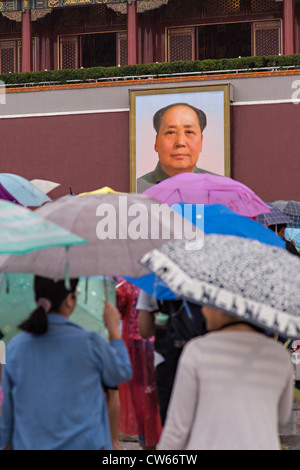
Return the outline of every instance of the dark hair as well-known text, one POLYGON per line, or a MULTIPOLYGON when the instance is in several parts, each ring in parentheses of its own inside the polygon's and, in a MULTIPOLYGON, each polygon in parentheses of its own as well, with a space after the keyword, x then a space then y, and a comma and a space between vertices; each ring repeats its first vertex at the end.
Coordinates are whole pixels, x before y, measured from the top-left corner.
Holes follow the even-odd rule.
POLYGON ((187 103, 174 103, 160 109, 154 114, 153 119, 153 125, 156 132, 158 135, 160 129, 163 116, 167 110, 172 108, 176 106, 185 106, 191 108, 197 115, 199 123, 201 130, 201 132, 203 132, 207 124, 207 118, 205 113, 201 110, 187 103))
MULTIPOLYGON (((35 299, 38 304, 39 299, 47 299, 47 300, 51 306, 51 311, 58 312, 62 303, 69 293, 74 293, 77 287, 78 279, 70 279, 70 289, 68 290, 65 286, 65 280, 57 281, 39 276, 35 276, 34 285, 35 299)), ((20 324, 17 328, 35 335, 41 335, 46 333, 48 329, 48 325, 47 312, 44 305, 39 305, 30 315, 27 319, 20 324)))
POLYGON ((272 231, 277 232, 281 232, 279 231, 283 228, 285 229, 287 226, 287 224, 285 223, 281 224, 273 224, 268 226, 272 231))

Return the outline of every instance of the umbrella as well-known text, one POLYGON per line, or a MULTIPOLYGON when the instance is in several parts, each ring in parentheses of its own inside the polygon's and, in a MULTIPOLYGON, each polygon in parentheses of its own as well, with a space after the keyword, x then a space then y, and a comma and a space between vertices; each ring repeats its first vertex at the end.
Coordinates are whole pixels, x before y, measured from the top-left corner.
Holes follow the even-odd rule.
POLYGON ((190 228, 190 236, 199 237, 204 234, 169 208, 144 195, 130 194, 124 195, 112 194, 90 195, 79 197, 67 195, 37 209, 35 213, 85 239, 90 243, 85 246, 72 246, 67 257, 64 249, 54 248, 25 255, 21 257, 0 257, 0 272, 28 272, 55 279, 63 279, 65 275, 65 269, 66 259, 69 263, 69 277, 75 277, 101 275, 107 276, 126 275, 138 277, 148 272, 139 264, 138 260, 142 254, 155 247, 159 246, 167 240, 182 238, 188 240, 185 228, 190 228), (184 237, 182 235, 184 224, 184 237))
POLYGON ((78 194, 77 196, 82 196, 90 194, 107 194, 109 193, 122 194, 122 193, 115 191, 111 188, 106 186, 90 192, 86 192, 78 194))
MULTIPOLYGON (((204 205, 204 225, 203 229, 206 234, 212 234, 233 235, 241 237, 254 239, 270 245, 285 249, 285 244, 284 240, 272 231, 258 222, 247 217, 241 216, 220 203, 215 205, 204 205)), ((156 278, 155 275, 150 273, 137 279, 127 277, 128 281, 136 285, 157 299, 171 300, 176 298, 175 294, 159 279, 156 278)), ((189 218, 192 223, 196 224, 197 213, 196 209, 200 207, 195 205, 179 203, 171 206, 171 209, 175 210, 184 216, 189 218), (187 207, 191 206, 192 210, 186 210, 187 207)))
POLYGON ((107 300, 116 306, 116 292, 115 287, 116 283, 114 281, 107 279, 102 276, 92 276, 85 278, 80 278, 77 289, 79 293, 77 297, 77 306, 71 317, 71 320, 79 324, 83 327, 88 330, 98 331, 104 337, 108 338, 108 334, 104 323, 102 314, 104 309, 104 301, 107 300))
POLYGON ((300 229, 300 202, 292 200, 287 201, 283 200, 278 200, 271 202, 270 205, 279 209, 284 213, 291 219, 292 219, 292 223, 288 225, 292 227, 299 227, 300 229))
POLYGON ((277 333, 288 338, 299 338, 300 332, 300 281, 299 272, 300 264, 299 259, 283 249, 267 245, 258 241, 240 237, 213 234, 205 236, 204 244, 202 249, 191 251, 189 245, 194 242, 169 242, 143 256, 139 262, 160 277, 171 290, 179 297, 201 305, 210 305, 267 330, 277 333))
POLYGON ((258 214, 270 212, 269 206, 262 201, 252 190, 245 185, 228 177, 209 174, 182 173, 167 179, 149 188, 143 193, 160 201, 171 205, 174 203, 181 202, 199 204, 223 204, 241 215, 249 217, 256 217, 258 214))
POLYGON ((87 243, 84 239, 43 218, 35 212, 17 204, 8 201, 0 200, 0 224, 1 228, 0 235, 0 253, 16 255, 27 253, 35 250, 39 250, 55 246, 61 246, 66 247, 74 245, 87 243))
POLYGON ((285 237, 287 240, 291 240, 295 243, 296 247, 300 247, 300 229, 298 228, 291 228, 287 227, 285 230, 285 237))
POLYGON ((5 200, 19 204, 19 202, 6 190, 4 186, 0 183, 0 199, 5 200))
POLYGON ((27 274, 17 274, 6 274, 6 281, 9 288, 5 289, 2 287, 1 291, 0 314, 0 327, 4 335, 3 341, 7 344, 16 334, 21 332, 17 327, 21 322, 25 320, 36 307, 36 303, 34 297, 34 288, 33 275, 27 274))
POLYGON ((290 217, 289 217, 277 207, 270 206, 270 211, 269 213, 259 214, 256 218, 256 220, 266 226, 282 224, 293 224, 293 222, 290 217))
POLYGON ((31 182, 25 178, 15 174, 7 173, 0 173, 0 182, 3 186, 18 202, 24 206, 28 206, 35 207, 40 206, 45 203, 52 200, 42 191, 38 188, 31 182))
POLYGON ((44 193, 47 194, 56 188, 60 186, 60 184, 58 183, 47 180, 39 179, 34 179, 30 181, 33 184, 44 193))

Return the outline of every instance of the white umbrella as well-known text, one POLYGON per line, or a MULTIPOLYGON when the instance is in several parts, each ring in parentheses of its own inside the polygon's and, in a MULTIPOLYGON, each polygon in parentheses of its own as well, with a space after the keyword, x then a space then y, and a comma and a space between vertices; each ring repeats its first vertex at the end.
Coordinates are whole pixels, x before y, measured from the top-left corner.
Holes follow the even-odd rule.
POLYGON ((50 181, 41 179, 34 179, 30 181, 33 184, 39 189, 46 194, 47 194, 56 188, 60 186, 60 184, 55 182, 50 181))
POLYGON ((190 243, 180 242, 170 242, 144 255, 141 259, 141 264, 153 272, 180 298, 184 298, 202 305, 206 304, 225 311, 242 319, 286 337, 295 338, 300 338, 300 263, 299 259, 285 250, 250 239, 232 236, 216 235, 205 235, 203 248, 198 250, 190 243))

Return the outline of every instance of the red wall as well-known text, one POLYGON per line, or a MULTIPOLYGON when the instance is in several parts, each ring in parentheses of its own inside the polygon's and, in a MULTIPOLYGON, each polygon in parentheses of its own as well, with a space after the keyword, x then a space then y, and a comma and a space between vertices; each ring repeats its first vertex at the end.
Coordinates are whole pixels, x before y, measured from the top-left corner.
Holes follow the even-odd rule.
MULTIPOLYGON (((53 198, 69 193, 69 186, 76 193, 94 190, 107 185, 118 191, 129 191, 129 112, 112 113, 7 119, 0 119, 1 147, 0 172, 17 173, 29 179, 39 178, 51 180, 61 183, 61 187, 50 193, 53 198)), ((264 105, 231 106, 231 153, 232 177, 244 183, 266 201, 277 199, 289 199, 300 200, 300 163, 299 140, 300 105, 290 104, 270 104, 264 105)))
POLYGON ((287 200, 291 199, 300 201, 300 163, 299 140, 300 104, 271 104, 267 105, 232 106, 232 135, 231 139, 232 171, 232 177, 244 183, 266 201, 277 199, 287 200))
POLYGON ((44 179, 57 182, 62 185, 51 193, 51 197, 57 197, 69 193, 69 186, 76 193, 94 190, 107 185, 119 191, 129 191, 129 122, 128 111, 118 113, 106 113, 49 117, 38 117, 7 119, 0 119, 0 133, 2 137, 1 152, 0 172, 16 173, 29 179, 44 179))

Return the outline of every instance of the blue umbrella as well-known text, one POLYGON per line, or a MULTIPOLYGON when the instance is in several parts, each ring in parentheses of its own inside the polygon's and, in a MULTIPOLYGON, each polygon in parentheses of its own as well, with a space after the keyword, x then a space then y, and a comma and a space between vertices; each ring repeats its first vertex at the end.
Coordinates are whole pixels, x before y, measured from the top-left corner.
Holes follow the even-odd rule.
POLYGON ((291 240, 295 243, 296 247, 300 247, 300 229, 298 228, 291 228, 287 227, 285 231, 285 237, 287 240, 291 240))
POLYGON ((23 206, 36 207, 40 206, 45 203, 52 200, 43 192, 27 179, 18 175, 9 173, 0 173, 0 183, 10 194, 14 198, 23 206))
MULTIPOLYGON (((204 230, 205 234, 213 234, 232 235, 257 240, 263 243, 285 249, 285 243, 283 239, 260 223, 252 219, 238 214, 222 204, 216 204, 214 205, 204 205, 204 230)), ((176 299, 175 294, 159 279, 153 274, 149 274, 138 278, 126 277, 127 280, 145 291, 157 299, 164 300, 171 300, 176 299)), ((196 204, 191 205, 180 202, 171 206, 171 208, 185 217, 195 225, 199 226, 199 220, 196 219, 200 215, 196 204)))

